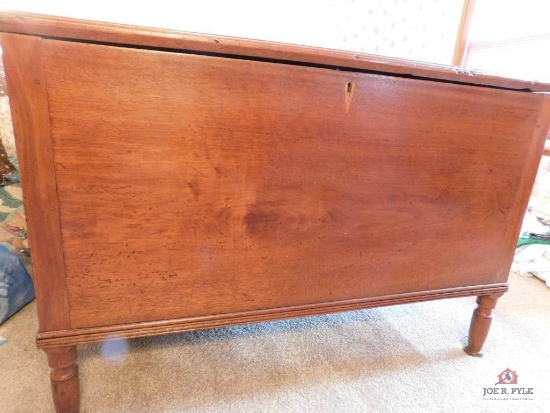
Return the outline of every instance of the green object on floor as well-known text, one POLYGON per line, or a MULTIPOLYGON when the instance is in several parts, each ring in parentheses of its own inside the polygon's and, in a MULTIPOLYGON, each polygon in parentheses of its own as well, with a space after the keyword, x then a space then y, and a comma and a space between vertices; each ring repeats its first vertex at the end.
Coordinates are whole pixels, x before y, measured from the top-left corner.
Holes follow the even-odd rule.
POLYGON ((520 237, 518 240, 517 244, 517 248, 527 245, 536 244, 550 244, 550 240, 545 240, 533 238, 524 237, 520 237))
POLYGON ((5 338, 1 336, 0 337, 0 346, 8 342, 9 341, 5 338))

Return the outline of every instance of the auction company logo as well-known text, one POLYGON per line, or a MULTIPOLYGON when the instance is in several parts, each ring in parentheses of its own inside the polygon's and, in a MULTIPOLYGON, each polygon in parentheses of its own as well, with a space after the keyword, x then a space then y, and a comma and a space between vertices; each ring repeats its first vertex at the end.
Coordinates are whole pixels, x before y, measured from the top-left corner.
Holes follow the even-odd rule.
POLYGON ((483 400, 533 400, 534 389, 531 387, 525 387, 511 386, 518 384, 518 374, 510 369, 507 368, 497 376, 498 380, 493 387, 487 387, 483 388, 483 400))

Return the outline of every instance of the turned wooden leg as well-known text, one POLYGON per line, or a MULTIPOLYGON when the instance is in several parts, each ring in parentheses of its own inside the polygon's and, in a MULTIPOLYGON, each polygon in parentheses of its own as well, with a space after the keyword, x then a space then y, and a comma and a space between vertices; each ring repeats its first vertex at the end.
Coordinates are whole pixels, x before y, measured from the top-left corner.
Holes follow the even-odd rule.
POLYGON ((52 392, 55 408, 57 413, 78 413, 79 409, 80 390, 78 374, 77 357, 76 346, 69 346, 67 347, 61 347, 46 349, 48 363, 52 370, 50 374, 52 392))
POLYGON ((464 350, 467 354, 477 357, 482 356, 481 349, 487 337, 492 319, 492 311, 495 307, 498 299, 503 293, 493 294, 494 295, 478 296, 477 301, 478 307, 474 310, 469 331, 468 343, 464 350))

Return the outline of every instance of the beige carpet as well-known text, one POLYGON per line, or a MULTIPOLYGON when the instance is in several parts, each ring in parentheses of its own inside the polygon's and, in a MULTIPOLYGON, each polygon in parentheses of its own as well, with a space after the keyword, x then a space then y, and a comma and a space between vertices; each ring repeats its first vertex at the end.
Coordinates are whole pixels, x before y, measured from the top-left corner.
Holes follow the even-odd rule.
MULTIPOLYGON (((511 291, 500 300, 483 358, 470 358, 462 350, 475 298, 455 299, 284 321, 119 342, 107 346, 91 345, 78 347, 82 393, 82 413, 194 412, 301 412, 550 412, 550 290, 540 280, 511 275, 511 291), (533 400, 483 400, 483 389, 487 387, 513 387, 496 384, 498 374, 508 367, 519 375, 517 387, 533 388, 533 395, 509 397, 527 397, 533 400)), ((52 412, 45 355, 34 347, 33 336, 37 327, 34 302, 0 327, 0 335, 10 340, 0 347, 0 411, 5 413, 52 412)))

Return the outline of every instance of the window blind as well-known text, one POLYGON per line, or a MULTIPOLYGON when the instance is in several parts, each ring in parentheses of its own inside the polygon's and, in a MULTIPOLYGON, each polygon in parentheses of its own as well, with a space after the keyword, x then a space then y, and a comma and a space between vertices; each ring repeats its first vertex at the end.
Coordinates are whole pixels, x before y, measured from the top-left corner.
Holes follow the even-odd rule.
POLYGON ((523 0, 519 2, 505 2, 493 0, 477 0, 472 17, 469 36, 469 43, 466 51, 464 67, 471 68, 515 78, 550 82, 550 3, 546 0, 523 0))

